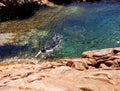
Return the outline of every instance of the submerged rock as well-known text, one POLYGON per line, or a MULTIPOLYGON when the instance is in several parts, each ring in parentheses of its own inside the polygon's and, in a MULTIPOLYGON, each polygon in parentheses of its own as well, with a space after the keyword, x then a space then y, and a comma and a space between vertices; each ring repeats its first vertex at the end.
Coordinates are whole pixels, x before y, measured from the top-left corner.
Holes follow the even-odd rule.
POLYGON ((0 42, 0 46, 6 44, 11 43, 13 38, 14 38, 15 35, 12 33, 1 33, 0 36, 0 40, 1 38, 0 42))

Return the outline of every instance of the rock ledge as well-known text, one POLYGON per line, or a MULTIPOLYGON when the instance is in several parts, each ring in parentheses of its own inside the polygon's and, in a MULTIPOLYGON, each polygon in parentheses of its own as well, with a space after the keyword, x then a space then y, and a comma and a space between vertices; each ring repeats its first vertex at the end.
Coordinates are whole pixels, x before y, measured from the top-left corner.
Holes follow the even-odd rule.
POLYGON ((83 51, 82 58, 68 59, 61 59, 55 62, 41 62, 38 64, 36 64, 33 62, 34 60, 26 62, 22 59, 21 60, 19 59, 18 63, 1 63, 0 66, 0 91, 119 91, 120 87, 120 48, 107 48, 109 49, 96 50, 84 52, 83 51))

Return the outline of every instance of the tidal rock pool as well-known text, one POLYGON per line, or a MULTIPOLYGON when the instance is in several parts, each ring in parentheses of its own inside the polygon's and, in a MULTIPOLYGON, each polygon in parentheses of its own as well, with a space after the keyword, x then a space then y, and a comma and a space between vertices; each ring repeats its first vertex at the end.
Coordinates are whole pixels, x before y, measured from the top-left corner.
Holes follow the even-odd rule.
POLYGON ((14 35, 14 39, 12 35, 12 42, 0 43, 0 54, 1 58, 4 57, 18 56, 19 57, 35 57, 36 54, 45 47, 53 47, 52 45, 56 44, 54 42, 54 38, 56 35, 60 36, 60 42, 57 47, 48 54, 44 53, 43 55, 38 55, 38 57, 47 58, 55 58, 76 57, 80 57, 80 56, 83 51, 97 49, 112 47, 119 47, 120 45, 120 3, 116 2, 112 2, 114 3, 73 3, 67 6, 60 6, 56 8, 46 8, 42 10, 36 11, 36 13, 32 16, 26 19, 2 22, 0 24, 0 32, 3 33, 13 33, 14 35))

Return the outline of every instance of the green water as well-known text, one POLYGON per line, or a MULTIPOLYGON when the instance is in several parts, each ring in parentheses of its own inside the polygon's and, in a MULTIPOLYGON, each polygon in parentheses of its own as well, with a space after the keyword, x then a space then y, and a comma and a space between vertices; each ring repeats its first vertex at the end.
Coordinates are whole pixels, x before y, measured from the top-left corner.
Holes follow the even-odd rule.
POLYGON ((1 31, 5 32, 7 31, 16 33, 17 30, 17 35, 14 40, 12 44, 6 44, 0 47, 0 57, 11 56, 34 57, 40 49, 42 49, 48 42, 48 44, 52 43, 52 39, 56 33, 63 37, 61 39, 60 47, 58 48, 48 55, 44 55, 48 58, 54 58, 75 57, 80 57, 80 56, 83 51, 97 49, 112 47, 119 47, 120 45, 120 3, 105 3, 107 4, 99 3, 73 3, 73 4, 66 6, 61 6, 57 8, 50 8, 40 11, 36 12, 36 14, 29 18, 24 20, 9 21, 7 22, 1 23, 0 26, 1 31), (6 28, 5 26, 9 26, 7 25, 11 26, 6 28))

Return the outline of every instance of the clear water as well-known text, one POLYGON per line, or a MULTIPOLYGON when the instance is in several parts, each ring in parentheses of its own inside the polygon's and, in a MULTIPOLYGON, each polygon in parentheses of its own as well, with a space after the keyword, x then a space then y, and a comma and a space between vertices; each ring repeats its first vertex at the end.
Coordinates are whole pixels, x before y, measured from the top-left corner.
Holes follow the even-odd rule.
POLYGON ((46 57, 51 58, 55 58, 74 57, 80 57, 81 53, 88 50, 99 49, 111 47, 120 47, 120 3, 104 3, 106 4, 100 3, 74 3, 70 5, 63 7, 55 8, 45 10, 43 11, 47 11, 49 10, 49 12, 45 12, 44 16, 41 17, 41 11, 36 12, 39 13, 38 16, 34 16, 28 20, 25 20, 31 22, 37 21, 41 21, 42 19, 42 25, 41 22, 37 22, 40 23, 29 32, 25 32, 16 37, 18 38, 17 42, 17 45, 12 44, 4 45, 2 49, 8 50, 9 53, 6 54, 6 52, 1 54, 1 51, 0 54, 1 56, 12 55, 16 56, 20 55, 26 57, 34 57, 40 49, 48 43, 49 44, 53 41, 52 38, 55 34, 58 34, 62 36, 61 40, 60 47, 52 52, 49 56, 46 57), (5 48, 8 47, 9 45, 9 48, 5 48))
POLYGON ((58 20, 61 21, 63 20, 62 24, 64 25, 60 26, 59 25, 59 22, 58 25, 59 27, 61 27, 61 29, 57 28, 56 30, 60 32, 64 37, 63 47, 62 49, 57 51, 56 54, 59 55, 66 57, 71 57, 80 56, 83 51, 97 49, 105 48, 110 47, 119 47, 120 45, 120 3, 118 4, 95 4, 79 5, 81 4, 70 6, 71 8, 75 8, 76 6, 77 10, 72 14, 63 16, 64 20, 62 19, 58 20), (84 10, 79 10, 82 8, 84 10))

